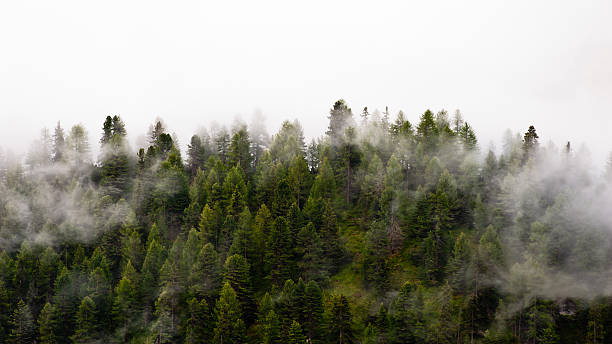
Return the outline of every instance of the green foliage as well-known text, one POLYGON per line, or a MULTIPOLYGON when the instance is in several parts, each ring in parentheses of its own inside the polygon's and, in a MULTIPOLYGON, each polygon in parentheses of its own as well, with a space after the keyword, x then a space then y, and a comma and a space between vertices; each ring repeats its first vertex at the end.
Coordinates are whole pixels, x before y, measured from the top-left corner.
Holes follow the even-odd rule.
POLYGON ((35 343, 36 334, 35 331, 36 329, 30 307, 20 299, 10 321, 12 328, 11 333, 9 338, 9 342, 17 344, 28 343, 35 343))
POLYGON ((44 344, 54 344, 58 343, 57 335, 59 328, 60 315, 58 311, 57 307, 47 302, 41 311, 38 318, 39 332, 39 343, 44 344))
POLYGON ((74 334, 71 338, 75 343, 85 343, 93 341, 96 337, 98 329, 98 313, 94 301, 89 296, 85 296, 80 303, 76 316, 76 326, 74 334))
POLYGON ((344 295, 333 296, 329 317, 330 317, 329 324, 329 335, 332 342, 340 344, 349 344, 355 342, 355 340, 352 328, 352 316, 348 300, 344 295))
POLYGON ((389 111, 363 110, 361 123, 357 124, 347 103, 339 99, 330 110, 327 135, 306 144, 300 122, 285 121, 270 142, 262 128, 217 128, 191 136, 184 163, 177 139, 158 120, 150 128, 147 146, 133 154, 128 147, 125 125, 119 116, 108 116, 103 123, 100 155, 95 165, 90 162, 86 131, 75 125, 67 136, 59 122, 52 137, 46 130, 23 165, 0 166, 0 343, 89 343, 93 342, 156 343, 599 343, 612 341, 612 304, 609 297, 592 298, 607 288, 612 242, 606 214, 612 167, 599 180, 579 152, 538 147, 538 135, 532 125, 524 135, 506 135, 499 157, 491 150, 479 157, 478 137, 458 110, 452 120, 444 109, 435 114, 429 110, 410 121, 401 110, 391 124, 389 111))
POLYGON ((234 343, 239 344, 245 342, 245 325, 242 319, 241 307, 237 297, 229 282, 226 282, 222 287, 219 299, 216 304, 215 310, 217 319, 214 331, 213 343, 234 343))

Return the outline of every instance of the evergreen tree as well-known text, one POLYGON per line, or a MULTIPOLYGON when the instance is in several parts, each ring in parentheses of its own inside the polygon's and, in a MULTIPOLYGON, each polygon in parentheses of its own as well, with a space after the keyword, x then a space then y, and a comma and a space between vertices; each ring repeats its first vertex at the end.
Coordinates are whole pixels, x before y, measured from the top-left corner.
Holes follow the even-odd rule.
POLYGON ((301 344, 306 343, 306 338, 303 334, 302 328, 299 323, 294 320, 292 323, 288 333, 287 339, 286 343, 291 344, 301 344))
POLYGON ((65 140, 66 140, 63 128, 60 125, 59 120, 54 132, 53 141, 53 162, 63 162, 65 158, 66 144, 65 140))
POLYGON ((198 258, 192 267, 190 281, 191 289, 194 294, 211 302, 217 298, 218 292, 221 286, 221 269, 216 251, 211 243, 208 243, 203 246, 198 255, 198 258))
POLYGON ((59 325, 60 317, 57 307, 48 302, 47 302, 41 311, 38 318, 39 330, 39 339, 38 343, 45 344, 57 344, 58 342, 57 334, 59 325))
POLYGON ((30 308, 24 301, 20 299, 14 312, 11 319, 12 330, 9 339, 11 343, 20 344, 35 343, 36 333, 35 334, 36 329, 30 308))
POLYGON ((221 290, 220 296, 215 308, 217 320, 214 334, 213 343, 219 344, 228 343, 234 343, 239 344, 245 342, 245 325, 242 319, 241 307, 236 295, 229 282, 225 282, 221 290))
POLYGON ((287 220, 283 217, 277 217, 273 224, 269 239, 269 249, 267 255, 267 260, 270 265, 270 281, 279 288, 288 279, 291 277, 291 273, 293 269, 291 258, 292 258, 292 247, 291 233, 288 227, 287 220))
POLYGON ((522 147, 523 153, 523 161, 525 161, 532 155, 538 144, 538 140, 539 136, 537 135, 535 127, 533 125, 528 128, 526 133, 524 134, 522 147))
POLYGON ((347 105, 344 100, 340 99, 341 100, 336 101, 330 111, 329 120, 329 125, 328 129, 326 133, 331 138, 331 142, 332 146, 336 146, 341 143, 344 138, 345 130, 349 127, 354 126, 353 115, 351 109, 347 105))
POLYGON ((138 303, 135 285, 133 283, 129 278, 123 277, 116 286, 115 291, 115 297, 112 310, 115 324, 118 326, 123 341, 125 342, 130 330, 128 327, 130 322, 133 318, 138 307, 138 303))
POLYGON ((235 292, 239 301, 244 322, 248 326, 254 321, 256 306, 250 276, 250 267, 246 259, 242 256, 237 254, 227 258, 224 268, 225 272, 225 279, 235 292))
POLYGON ((435 122, 433 113, 428 109, 421 117, 419 123, 417 127, 417 136, 420 142, 424 144, 427 151, 431 151, 437 147, 437 143, 439 132, 438 127, 435 122))
POLYGON ((280 343, 280 321, 274 309, 274 305, 269 293, 266 293, 262 298, 259 305, 257 324, 259 335, 261 342, 268 344, 280 343))
POLYGON ((242 173, 246 176, 250 176, 252 169, 252 156, 250 150, 250 141, 248 132, 246 128, 242 128, 237 131, 233 134, 229 147, 228 156, 229 164, 234 166, 238 166, 242 169, 242 173))
POLYGON ((88 296, 87 296, 82 299, 76 315, 76 326, 74 334, 71 338, 76 343, 85 343, 93 341, 96 337, 96 334, 98 330, 98 323, 97 319, 98 313, 96 309, 96 305, 92 299, 88 296))
POLYGON ((187 302, 188 310, 188 316, 185 328, 185 339, 184 343, 189 344, 200 344, 209 343, 212 338, 213 332, 213 321, 208 304, 204 299, 199 302, 196 298, 192 298, 187 302))
POLYGON ((348 300, 344 295, 338 295, 333 297, 330 312, 330 340, 335 343, 342 344, 346 344, 355 342, 354 335, 352 329, 352 316, 348 300))
POLYGON ((191 177, 191 178, 195 177, 198 170, 204 168, 205 158, 205 149, 199 136, 197 135, 193 135, 187 148, 187 168, 191 177))
POLYGON ((320 343, 323 337, 322 335, 323 329, 323 315, 324 311, 323 306, 322 292, 318 284, 311 280, 306 286, 304 296, 304 301, 302 305, 303 328, 306 336, 311 343, 320 343))
POLYGON ((388 275, 389 269, 387 265, 387 257, 389 253, 389 244, 386 231, 383 224, 379 222, 374 222, 367 234, 367 238, 366 255, 364 261, 364 275, 367 281, 376 289, 380 291, 385 291, 388 287, 388 275))

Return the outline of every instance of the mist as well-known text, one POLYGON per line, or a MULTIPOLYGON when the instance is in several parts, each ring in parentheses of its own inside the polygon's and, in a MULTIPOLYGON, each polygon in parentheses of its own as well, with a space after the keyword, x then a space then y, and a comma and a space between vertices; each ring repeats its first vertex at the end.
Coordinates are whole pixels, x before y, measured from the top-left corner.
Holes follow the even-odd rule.
POLYGON ((612 126, 612 3, 608 1, 469 1, 396 2, 313 1, 301 4, 281 1, 209 3, 189 0, 173 4, 156 1, 108 1, 102 4, 65 0, 50 3, 38 0, 0 3, 0 342, 41 343, 260 343, 449 343, 612 343, 612 146, 609 131, 612 126))
MULTIPOLYGON (((58 120, 67 125, 82 123, 95 140, 101 130, 99 119, 107 115, 121 115, 128 128, 145 128, 158 116, 164 119, 185 148, 195 126, 208 126, 212 120, 228 125, 237 114, 247 120, 258 108, 266 115, 270 133, 285 119, 299 118, 308 139, 318 136, 326 128, 325 113, 332 102, 342 97, 355 109, 388 107, 393 114, 402 109, 410 118, 428 109, 461 109, 477 129, 484 147, 492 141, 497 147, 503 130, 521 131, 526 123, 534 124, 544 136, 559 144, 569 140, 577 147, 584 141, 600 162, 611 148, 605 131, 612 123, 610 95, 612 70, 607 62, 612 57, 611 26, 606 14, 612 10, 608 1, 589 1, 581 4, 554 1, 528 2, 475 1, 460 5, 448 0, 415 4, 384 1, 375 6, 351 2, 312 2, 307 6, 294 7, 278 1, 260 3, 204 4, 189 1, 177 6, 155 2, 134 2, 128 5, 114 1, 92 8, 68 0, 51 4, 37 2, 0 4, 0 37, 4 52, 0 57, 0 117, 6 121, 0 129, 0 146, 19 154, 27 152, 22 139, 33 140, 41 127, 53 128, 58 120)), ((145 133, 131 129, 132 140, 145 133)))

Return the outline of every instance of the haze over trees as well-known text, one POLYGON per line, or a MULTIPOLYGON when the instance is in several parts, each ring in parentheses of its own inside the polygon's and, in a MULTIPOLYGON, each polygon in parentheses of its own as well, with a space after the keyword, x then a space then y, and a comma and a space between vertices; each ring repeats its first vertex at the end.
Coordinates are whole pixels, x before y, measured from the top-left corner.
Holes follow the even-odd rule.
POLYGON ((327 132, 307 144, 299 121, 287 121, 270 137, 264 130, 241 125, 193 135, 183 153, 161 120, 151 124, 147 145, 133 152, 127 141, 128 130, 119 115, 101 118, 100 156, 94 161, 85 129, 78 125, 66 130, 59 121, 52 132, 43 129, 23 163, 0 158, 0 342, 17 343, 581 343, 612 342, 612 306, 609 262, 612 257, 612 225, 608 215, 611 204, 612 163, 601 177, 595 174, 586 156, 566 145, 561 149, 542 144, 535 128, 527 123, 525 134, 506 134, 501 154, 481 149, 475 130, 458 110, 452 115, 428 110, 409 121, 407 114, 361 110, 358 118, 342 99, 331 106, 327 132))

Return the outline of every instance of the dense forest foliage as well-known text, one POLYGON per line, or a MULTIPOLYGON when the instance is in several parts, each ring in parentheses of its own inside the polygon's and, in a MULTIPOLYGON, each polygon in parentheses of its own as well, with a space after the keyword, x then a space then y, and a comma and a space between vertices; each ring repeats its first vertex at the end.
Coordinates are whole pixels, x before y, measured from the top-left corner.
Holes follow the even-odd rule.
POLYGON ((99 158, 92 162, 87 132, 79 124, 66 131, 59 123, 52 134, 44 129, 24 161, 1 158, 0 172, 0 342, 23 343, 587 343, 612 343, 612 310, 610 261, 612 254, 610 220, 612 169, 599 176, 585 152, 542 144, 533 125, 523 134, 508 133, 499 152, 481 150, 474 130, 460 115, 427 111, 410 122, 401 111, 392 119, 390 113, 364 110, 356 116, 341 99, 331 107, 326 135, 306 143, 300 123, 285 121, 277 133, 269 137, 262 128, 238 124, 229 129, 220 127, 193 135, 184 153, 161 120, 149 128, 148 144, 135 152, 128 146, 127 129, 119 116, 107 117, 102 124, 99 158))

